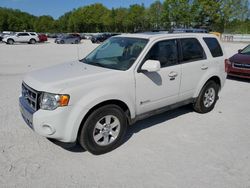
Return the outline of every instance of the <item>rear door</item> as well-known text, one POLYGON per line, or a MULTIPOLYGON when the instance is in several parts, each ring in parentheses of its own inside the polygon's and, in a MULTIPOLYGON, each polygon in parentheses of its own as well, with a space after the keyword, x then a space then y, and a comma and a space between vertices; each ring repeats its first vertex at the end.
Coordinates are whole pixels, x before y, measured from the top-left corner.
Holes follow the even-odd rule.
POLYGON ((135 72, 136 88, 136 102, 137 114, 141 114, 166 106, 172 104, 176 102, 178 98, 180 82, 181 74, 181 65, 178 64, 178 55, 177 40, 173 39, 168 40, 162 40, 154 44, 149 51, 145 57, 141 65, 140 64, 140 68, 146 60, 156 60, 160 61, 161 65, 160 71, 156 72, 150 72, 140 71, 139 67, 138 72, 135 72))
POLYGON ((181 54, 180 63, 181 61, 182 79, 180 89, 180 94, 179 98, 180 100, 184 100, 192 98, 199 83, 202 78, 202 77, 210 67, 209 61, 208 61, 204 50, 200 42, 197 38, 193 37, 189 37, 191 38, 182 38, 178 40, 179 42, 181 54))

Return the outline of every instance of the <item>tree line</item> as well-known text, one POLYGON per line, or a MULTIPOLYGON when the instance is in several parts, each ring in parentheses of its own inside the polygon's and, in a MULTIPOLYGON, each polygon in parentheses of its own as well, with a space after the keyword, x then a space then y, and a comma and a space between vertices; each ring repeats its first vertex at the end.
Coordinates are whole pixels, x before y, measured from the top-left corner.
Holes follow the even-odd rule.
POLYGON ((191 27, 196 28, 203 28, 214 31, 223 32, 225 31, 243 33, 249 33, 250 31, 249 9, 248 0, 167 0, 161 1, 157 0, 148 7, 146 7, 142 4, 135 4, 131 5, 127 8, 122 7, 109 9, 102 4, 98 3, 78 8, 66 13, 57 19, 46 15, 38 17, 21 11, 0 7, 0 31, 24 31, 22 30, 41 32, 48 32, 52 33, 57 32, 119 32, 128 32, 147 31, 155 29, 169 29, 178 27, 187 28, 191 27))

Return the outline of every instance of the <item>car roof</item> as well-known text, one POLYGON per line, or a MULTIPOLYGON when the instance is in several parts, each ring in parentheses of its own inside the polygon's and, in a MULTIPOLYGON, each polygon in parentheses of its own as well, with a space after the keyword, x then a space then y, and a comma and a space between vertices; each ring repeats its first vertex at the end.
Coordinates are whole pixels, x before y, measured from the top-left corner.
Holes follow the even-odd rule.
POLYGON ((176 33, 158 32, 149 32, 145 33, 140 33, 128 34, 124 34, 116 36, 114 37, 123 37, 138 38, 154 40, 154 39, 167 38, 171 38, 178 37, 176 38, 185 37, 211 37, 216 38, 216 36, 212 34, 202 33, 176 33))

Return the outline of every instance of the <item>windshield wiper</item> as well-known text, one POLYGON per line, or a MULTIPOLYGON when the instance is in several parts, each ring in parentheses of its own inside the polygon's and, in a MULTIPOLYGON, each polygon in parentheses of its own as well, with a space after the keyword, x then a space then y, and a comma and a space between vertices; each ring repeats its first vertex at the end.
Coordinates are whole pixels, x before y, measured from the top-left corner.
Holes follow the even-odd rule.
POLYGON ((108 67, 100 63, 95 62, 91 62, 88 64, 101 67, 108 68, 108 67))
POLYGON ((84 58, 85 59, 83 59, 79 61, 87 64, 101 67, 108 68, 108 67, 100 63, 94 61, 90 61, 84 58))

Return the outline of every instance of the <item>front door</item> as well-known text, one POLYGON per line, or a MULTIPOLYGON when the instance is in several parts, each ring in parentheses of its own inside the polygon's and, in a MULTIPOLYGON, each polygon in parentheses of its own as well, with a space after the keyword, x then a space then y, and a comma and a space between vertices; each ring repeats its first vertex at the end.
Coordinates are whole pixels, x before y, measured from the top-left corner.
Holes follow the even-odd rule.
POLYGON ((156 42, 149 51, 145 57, 143 61, 144 62, 147 60, 156 60, 160 61, 161 65, 160 71, 156 72, 147 72, 141 71, 135 72, 136 86, 136 100, 137 114, 142 114, 177 102, 178 98, 180 84, 181 78, 181 65, 178 64, 178 56, 177 41, 174 39, 170 40, 167 40, 156 42))

